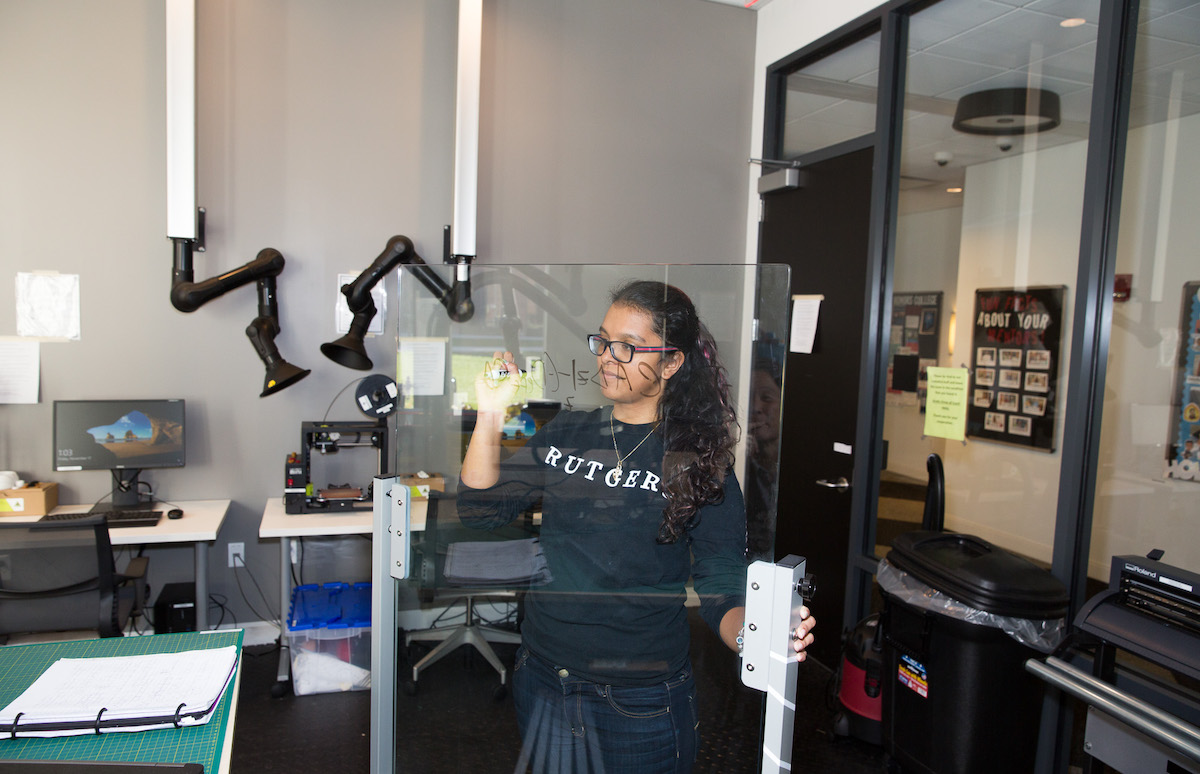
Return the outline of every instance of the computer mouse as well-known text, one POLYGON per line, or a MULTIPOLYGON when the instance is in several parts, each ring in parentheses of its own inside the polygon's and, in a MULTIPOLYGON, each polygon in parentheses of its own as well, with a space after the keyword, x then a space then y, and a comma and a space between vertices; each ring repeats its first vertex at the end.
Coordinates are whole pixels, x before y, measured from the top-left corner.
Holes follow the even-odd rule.
POLYGON ((168 511, 166 516, 170 519, 180 519, 183 515, 183 510, 176 508, 168 511))

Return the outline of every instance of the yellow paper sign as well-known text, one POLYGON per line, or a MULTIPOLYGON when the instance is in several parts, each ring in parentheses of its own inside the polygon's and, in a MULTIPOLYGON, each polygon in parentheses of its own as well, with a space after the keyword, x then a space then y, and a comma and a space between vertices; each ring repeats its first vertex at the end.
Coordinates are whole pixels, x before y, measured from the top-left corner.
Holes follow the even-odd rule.
POLYGON ((924 435, 961 441, 965 439, 965 424, 967 408, 969 378, 966 368, 928 367, 927 372, 927 396, 924 435))

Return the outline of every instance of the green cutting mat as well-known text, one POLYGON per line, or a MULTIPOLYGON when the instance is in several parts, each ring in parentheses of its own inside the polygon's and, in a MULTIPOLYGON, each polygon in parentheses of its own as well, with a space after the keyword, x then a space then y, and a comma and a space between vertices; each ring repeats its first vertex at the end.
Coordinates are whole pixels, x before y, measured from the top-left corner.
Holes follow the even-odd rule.
MULTIPOLYGON (((210 721, 202 726, 135 732, 107 732, 103 734, 53 738, 0 738, 0 759, 99 760, 182 763, 202 763, 207 774, 218 772, 220 756, 232 707, 232 691, 228 687, 210 721)), ((236 646, 241 654, 242 630, 205 633, 183 633, 0 647, 0 708, 5 707, 25 690, 57 659, 137 655, 236 646)))

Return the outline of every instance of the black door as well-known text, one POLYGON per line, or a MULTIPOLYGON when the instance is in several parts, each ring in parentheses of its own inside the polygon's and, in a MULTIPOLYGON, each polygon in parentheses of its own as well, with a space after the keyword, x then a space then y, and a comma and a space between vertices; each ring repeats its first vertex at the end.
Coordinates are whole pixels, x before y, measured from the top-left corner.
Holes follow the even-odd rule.
POLYGON ((807 558, 807 570, 815 576, 817 592, 810 606, 818 620, 817 638, 810 654, 831 669, 840 664, 840 634, 852 621, 843 621, 851 513, 851 493, 866 293, 872 151, 869 147, 803 166, 803 186, 764 194, 760 239, 760 261, 790 264, 792 295, 823 295, 812 354, 789 353, 783 387, 783 412, 775 555, 777 560, 792 552, 807 558))

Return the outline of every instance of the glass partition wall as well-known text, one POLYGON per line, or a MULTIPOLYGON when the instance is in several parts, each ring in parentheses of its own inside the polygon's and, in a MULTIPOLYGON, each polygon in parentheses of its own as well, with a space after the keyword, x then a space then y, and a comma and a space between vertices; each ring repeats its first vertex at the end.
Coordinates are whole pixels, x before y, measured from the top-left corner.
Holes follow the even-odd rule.
MULTIPOLYGON (((480 751, 471 747, 469 728, 480 722, 511 728, 509 747, 487 750, 488 770, 511 771, 536 749, 522 751, 511 687, 520 631, 535 626, 537 646, 574 654, 567 670, 637 684, 647 675, 677 669, 691 647, 700 754, 750 762, 759 760, 761 698, 739 689, 737 657, 709 627, 731 585, 743 590, 747 562, 772 554, 780 401, 788 318, 789 268, 769 265, 479 265, 470 268, 472 316, 457 323, 408 266, 398 270, 398 333, 393 354, 377 360, 382 371, 393 365, 400 395, 395 424, 393 471, 429 482, 429 498, 414 507, 425 516, 413 531, 412 578, 398 584, 398 607, 396 771, 479 770, 480 751), (719 485, 713 505, 704 507, 675 542, 660 532, 669 478, 721 458, 706 451, 720 446, 721 414, 736 418, 730 456, 736 481, 719 485), (683 290, 712 337, 639 327, 641 310, 664 299, 663 284, 683 290), (437 644, 469 617, 496 655, 501 672, 477 648, 465 647, 439 659, 437 644), (478 478, 478 463, 463 464, 473 434, 491 442, 499 461, 496 486, 478 478), (462 723, 432 729, 419 723, 423 701, 457 705, 462 723), (460 680, 449 686, 438 677, 470 665, 478 678, 478 696, 463 696, 460 680), (629 301, 610 311, 610 293, 637 280, 644 303, 629 301), (648 407, 662 414, 638 423, 629 411, 648 407), (669 394, 670 408, 642 400, 669 394)), ((449 281, 451 267, 432 267, 449 281)))
POLYGON ((976 535, 1049 566, 1054 539, 1064 405, 1078 262, 1099 0, 1013 5, 944 0, 914 13, 909 20, 887 392, 883 427, 889 448, 878 501, 876 555, 882 558, 896 534, 921 527, 929 454, 941 456, 945 475, 945 528, 976 535), (927 367, 966 369, 968 382, 966 438, 953 440, 925 433, 927 367))
POLYGON ((1143 555, 1156 548, 1165 550, 1162 562, 1195 572, 1200 564, 1200 332, 1200 263, 1196 257, 1198 224, 1194 206, 1200 194, 1197 172, 1200 157, 1200 3, 1142 0, 1139 11, 1116 267, 1117 282, 1114 294, 1089 571, 1089 578, 1107 579, 1112 555, 1143 555))

